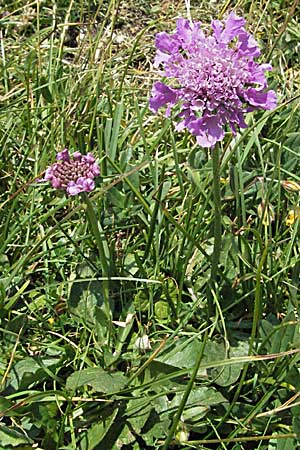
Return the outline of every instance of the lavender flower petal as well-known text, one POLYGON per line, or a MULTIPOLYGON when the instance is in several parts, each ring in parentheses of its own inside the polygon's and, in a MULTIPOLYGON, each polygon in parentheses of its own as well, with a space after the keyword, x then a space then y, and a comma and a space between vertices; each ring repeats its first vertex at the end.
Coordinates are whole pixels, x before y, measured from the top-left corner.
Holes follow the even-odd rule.
POLYGON ((58 153, 56 157, 57 160, 68 161, 70 160, 69 152, 68 149, 65 148, 65 149, 58 153))
POLYGON ((71 181, 68 185, 66 189, 66 192, 70 195, 72 196, 77 195, 82 192, 83 192, 82 187, 73 181, 71 181))
POLYGON ((276 94, 273 90, 266 92, 252 88, 248 88, 244 93, 245 98, 248 100, 249 104, 266 110, 271 110, 275 108, 276 106, 277 101, 276 94))
POLYGON ((155 67, 162 66, 163 70, 162 74, 166 82, 154 82, 149 103, 151 111, 156 112, 162 107, 166 107, 166 117, 173 110, 177 130, 187 129, 197 137, 198 143, 206 147, 212 147, 224 137, 226 123, 235 134, 237 127, 243 128, 247 127, 243 116, 248 112, 256 109, 273 109, 276 105, 276 95, 274 91, 267 89, 267 81, 264 73, 272 69, 271 64, 258 64, 254 59, 261 53, 253 36, 245 30, 245 19, 231 12, 226 21, 212 20, 212 31, 211 35, 205 35, 199 22, 191 22, 185 19, 177 20, 175 33, 171 34, 165 32, 157 34, 156 41, 157 52, 155 60, 155 67))
POLYGON ((150 109, 155 112, 161 107, 164 106, 169 103, 173 105, 176 103, 177 99, 177 94, 176 90, 173 89, 161 82, 156 82, 153 87, 152 93, 152 97, 150 100, 150 109))

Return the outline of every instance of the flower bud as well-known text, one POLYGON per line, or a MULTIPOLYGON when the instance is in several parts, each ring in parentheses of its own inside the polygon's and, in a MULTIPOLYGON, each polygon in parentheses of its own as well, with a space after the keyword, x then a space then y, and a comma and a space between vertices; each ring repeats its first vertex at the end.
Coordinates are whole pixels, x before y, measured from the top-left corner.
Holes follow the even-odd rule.
POLYGON ((290 180, 283 180, 281 183, 282 187, 286 190, 290 192, 299 192, 300 190, 300 184, 294 181, 290 180))

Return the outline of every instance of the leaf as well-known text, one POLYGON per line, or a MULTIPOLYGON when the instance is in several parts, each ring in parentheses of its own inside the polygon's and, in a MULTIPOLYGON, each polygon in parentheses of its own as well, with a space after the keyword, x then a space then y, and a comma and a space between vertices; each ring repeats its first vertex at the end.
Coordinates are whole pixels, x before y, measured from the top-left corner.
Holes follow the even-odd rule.
POLYGON ((70 296, 68 303, 71 314, 80 322, 86 323, 87 325, 91 326, 95 325, 95 310, 96 306, 103 307, 104 303, 103 294, 103 285, 101 281, 83 281, 79 282, 74 282, 72 285, 70 296))
POLYGON ((201 349, 201 342, 197 339, 192 340, 183 338, 175 341, 168 349, 164 354, 158 356, 156 360, 164 363, 170 366, 181 368, 191 368, 195 365, 197 357, 201 349))
POLYGON ((293 420, 292 419, 293 432, 297 434, 298 436, 300 433, 300 418, 299 413, 300 407, 298 406, 295 407, 290 410, 292 410, 293 420))
POLYGON ((126 195, 118 190, 118 189, 114 187, 109 190, 107 195, 109 201, 112 205, 121 209, 124 209, 125 207, 126 199, 126 195))
MULTIPOLYGON (((116 441, 121 438, 122 440, 122 433, 124 441, 126 438, 126 431, 123 433, 125 425, 125 416, 126 404, 125 400, 120 402, 116 402, 110 406, 114 409, 105 408, 102 420, 92 425, 86 432, 82 433, 83 435, 80 441, 80 450, 91 450, 95 449, 100 450, 109 450, 118 448, 116 441)), ((127 435, 128 441, 131 442, 130 436, 127 435)))
MULTIPOLYGON (((3 397, 0 397, 0 414, 7 410, 13 405, 12 401, 3 397)), ((9 416, 14 414, 5 413, 5 415, 9 416)))
POLYGON ((295 316, 294 312, 289 312, 286 316, 282 322, 280 327, 273 324, 266 320, 262 320, 260 328, 260 333, 262 337, 262 341, 264 342, 264 348, 260 351, 266 351, 270 353, 276 353, 283 352, 289 350, 293 346, 298 347, 300 343, 298 329, 298 322, 295 316))
MULTIPOLYGON (((231 364, 220 368, 213 368, 208 370, 209 376, 214 382, 220 386, 227 386, 231 385, 236 382, 239 377, 244 364, 243 362, 231 364)), ((203 363, 209 363, 215 361, 219 361, 226 358, 225 344, 219 343, 208 341, 204 353, 203 363)), ((232 347, 230 350, 230 356, 243 356, 247 355, 247 350, 244 345, 241 347, 232 347)))
MULTIPOLYGON (((116 448, 119 449, 123 448, 124 444, 126 446, 134 442, 135 442, 136 438, 135 437, 131 432, 127 425, 125 425, 116 442, 116 448)), ((136 431, 135 428, 134 431, 136 431)))
POLYGON ((97 367, 80 370, 75 372, 67 378, 66 388, 70 390, 75 390, 85 385, 91 386, 95 391, 104 393, 109 394, 120 391, 125 385, 127 380, 123 374, 119 372, 111 373, 106 372, 101 368, 95 368, 97 367))
POLYGON ((277 445, 276 450, 288 450, 295 449, 295 440, 291 438, 286 438, 288 439, 278 439, 277 441, 277 445))
POLYGON ((164 439, 169 428, 170 424, 170 403, 165 395, 150 400, 150 413, 148 418, 142 430, 141 434, 144 440, 147 445, 154 445, 158 439, 164 439))
POLYGON ((158 320, 163 321, 167 320, 169 317, 169 305, 167 302, 163 301, 159 301, 157 302, 156 302, 154 307, 155 315, 158 320))
POLYGON ((300 146, 300 132, 291 132, 293 133, 289 133, 285 142, 285 145, 290 148, 296 151, 298 151, 298 150, 300 146))
POLYGON ((194 407, 185 408, 184 413, 183 411, 182 418, 183 418, 185 422, 197 422, 201 419, 206 416, 206 415, 209 411, 209 408, 205 406, 192 406, 194 407))
POLYGON ((3 447, 4 447, 10 446, 15 447, 22 444, 34 443, 33 442, 29 437, 22 433, 18 431, 8 427, 4 425, 0 425, 0 442, 3 447))
MULTIPOLYGON (((19 361, 12 367, 9 385, 17 390, 21 389, 25 389, 36 382, 40 382, 51 377, 47 369, 54 369, 60 361, 60 358, 43 358, 27 357, 20 361, 19 361)), ((55 377, 53 373, 53 378, 55 377)))
POLYGON ((83 435, 80 441, 80 450, 92 450, 101 443, 106 434, 108 429, 113 422, 119 410, 114 409, 110 416, 106 417, 105 419, 100 422, 94 423, 83 435))
MULTIPOLYGON (((184 421, 190 421, 194 422, 199 420, 209 412, 211 406, 216 405, 223 403, 227 403, 227 401, 220 392, 218 392, 215 388, 209 387, 200 387, 192 390, 187 400, 183 414, 184 421)), ((171 402, 171 407, 176 411, 181 403, 184 392, 183 390, 181 393, 177 393, 174 398, 171 402)))
MULTIPOLYGON (((226 355, 224 343, 220 343, 213 341, 207 341, 198 374, 203 375, 207 374, 207 370, 205 367, 210 366, 209 374, 215 383, 221 386, 227 386, 232 384, 238 379, 244 363, 236 363, 224 366, 224 367, 213 368, 214 361, 219 361, 226 360, 226 355)), ((197 339, 190 340, 183 338, 178 340, 169 348, 167 353, 160 356, 156 359, 170 366, 181 368, 187 368, 191 369, 195 365, 197 357, 201 348, 201 342, 197 339)), ((247 348, 240 343, 240 347, 232 347, 230 350, 230 356, 243 356, 247 355, 247 348)))
MULTIPOLYGON (((139 269, 137 264, 136 261, 135 255, 131 253, 127 253, 123 262, 124 268, 125 271, 133 276, 137 273, 139 269)), ((142 292, 144 291, 139 291, 136 297, 142 292)))

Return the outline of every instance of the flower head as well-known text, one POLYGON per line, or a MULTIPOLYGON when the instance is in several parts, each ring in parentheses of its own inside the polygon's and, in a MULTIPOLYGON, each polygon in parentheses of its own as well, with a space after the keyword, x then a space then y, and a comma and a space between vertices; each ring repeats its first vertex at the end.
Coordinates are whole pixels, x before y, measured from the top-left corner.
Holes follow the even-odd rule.
POLYGON ((161 82, 156 82, 153 87, 150 102, 150 109, 156 113, 160 107, 167 106, 166 115, 170 115, 171 110, 178 104, 180 108, 176 110, 178 120, 177 125, 178 130, 186 128, 197 137, 197 142, 204 147, 213 147, 216 142, 223 140, 225 123, 229 125, 234 134, 237 127, 245 128, 244 114, 255 109, 273 109, 276 105, 276 93, 272 90, 267 90, 267 82, 264 72, 272 70, 271 64, 259 64, 253 60, 260 54, 257 42, 244 28, 245 20, 232 12, 224 23, 214 19, 211 24, 212 32, 208 37, 202 30, 199 22, 192 23, 182 18, 177 21, 176 31, 171 35, 164 32, 158 33, 156 37, 156 45, 157 51, 153 67, 163 66, 162 76, 170 80, 168 84, 161 82))
POLYGON ((76 195, 82 192, 88 192, 93 190, 95 186, 94 178, 100 174, 99 166, 95 161, 94 156, 90 153, 83 155, 79 152, 74 152, 71 158, 68 150, 66 149, 58 153, 56 159, 59 161, 46 169, 44 180, 50 181, 54 188, 65 190, 69 195, 76 195))

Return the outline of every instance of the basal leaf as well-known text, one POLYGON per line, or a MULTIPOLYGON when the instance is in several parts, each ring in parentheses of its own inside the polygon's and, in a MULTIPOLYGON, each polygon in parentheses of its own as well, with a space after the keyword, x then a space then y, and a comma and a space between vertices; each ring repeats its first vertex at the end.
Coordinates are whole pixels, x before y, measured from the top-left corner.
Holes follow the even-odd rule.
POLYGON ((46 369, 52 369, 56 367, 60 360, 60 358, 43 358, 27 357, 15 363, 12 368, 9 380, 9 385, 15 389, 25 389, 34 383, 39 382, 50 377, 49 373, 46 369))
POLYGON ((126 383, 126 379, 124 375, 119 372, 111 373, 105 372, 102 368, 98 368, 94 367, 96 368, 91 368, 80 370, 74 373, 68 377, 66 384, 66 388, 70 390, 75 390, 85 385, 91 386, 94 390, 98 392, 102 392, 108 394, 116 392, 120 390, 124 387, 126 383))

